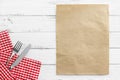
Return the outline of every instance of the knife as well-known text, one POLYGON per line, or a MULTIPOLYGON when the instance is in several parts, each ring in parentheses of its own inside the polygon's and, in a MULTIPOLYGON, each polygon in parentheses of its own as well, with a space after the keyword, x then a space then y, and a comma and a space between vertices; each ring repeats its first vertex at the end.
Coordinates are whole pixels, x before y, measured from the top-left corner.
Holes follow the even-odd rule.
POLYGON ((10 70, 11 69, 19 64, 19 63, 24 57, 28 52, 31 47, 31 44, 29 44, 21 53, 14 63, 10 66, 10 70))

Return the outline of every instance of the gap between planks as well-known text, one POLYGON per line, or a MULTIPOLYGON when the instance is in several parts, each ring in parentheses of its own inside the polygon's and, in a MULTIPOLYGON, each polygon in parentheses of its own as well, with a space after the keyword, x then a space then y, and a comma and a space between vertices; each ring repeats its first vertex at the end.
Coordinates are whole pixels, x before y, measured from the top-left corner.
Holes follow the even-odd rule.
MULTIPOLYGON (((52 32, 50 33, 55 33, 57 31, 42 31, 38 32, 8 32, 11 33, 47 33, 52 32)), ((120 31, 109 31, 109 33, 120 33, 120 31)))
MULTIPOLYGON (((0 15, 1 16, 6 17, 4 16, 9 16, 13 17, 11 16, 15 17, 13 16, 18 17, 22 16, 26 17, 31 16, 29 17, 39 16, 37 17, 43 16, 56 17, 56 15, 30 15, 18 14, 10 14, 6 15, 0 15)), ((108 15, 111 16, 120 16, 120 15, 108 15)))
MULTIPOLYGON (((56 64, 42 64, 40 65, 47 66, 56 66, 56 64)), ((109 67, 111 65, 115 66, 113 65, 118 66, 116 65, 120 66, 120 64, 109 64, 109 67)))
MULTIPOLYGON (((44 49, 48 50, 49 49, 57 49, 55 48, 30 48, 33 49, 39 49, 43 50, 44 49)), ((109 47, 109 49, 120 49, 120 47, 109 47)))

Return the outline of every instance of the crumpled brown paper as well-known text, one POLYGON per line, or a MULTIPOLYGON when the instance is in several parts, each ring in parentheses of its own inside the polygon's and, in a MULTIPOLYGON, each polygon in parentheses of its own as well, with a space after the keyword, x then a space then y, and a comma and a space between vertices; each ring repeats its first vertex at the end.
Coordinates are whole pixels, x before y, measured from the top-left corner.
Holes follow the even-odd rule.
POLYGON ((108 5, 104 4, 83 4, 79 5, 57 5, 56 23, 57 29, 56 28, 57 32, 57 64, 56 68, 57 70, 57 74, 108 74, 109 72, 109 37, 108 18, 109 14, 108 13, 108 5))

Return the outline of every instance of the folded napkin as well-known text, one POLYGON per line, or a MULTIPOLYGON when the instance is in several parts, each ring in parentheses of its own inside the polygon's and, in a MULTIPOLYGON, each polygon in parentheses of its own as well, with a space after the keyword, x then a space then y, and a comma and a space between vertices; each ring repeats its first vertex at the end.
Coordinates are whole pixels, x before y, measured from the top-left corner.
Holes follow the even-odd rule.
MULTIPOLYGON (((13 49, 12 43, 9 36, 7 29, 6 31, 4 31, 0 32, 0 61, 2 65, 2 66, 7 67, 1 70, 8 69, 8 70, 5 71, 5 73, 13 75, 14 78, 20 80, 37 80, 39 75, 41 64, 41 63, 42 62, 38 61, 28 58, 24 57, 20 63, 18 64, 20 65, 18 65, 11 70, 10 70, 7 68, 11 66, 10 65, 14 62, 12 61, 15 61, 18 56, 19 55, 14 55, 11 60, 9 64, 7 65, 9 66, 5 66, 5 64, 8 58, 12 52, 12 47, 13 49)), ((0 78, 2 78, 2 75, 0 75, 0 78)), ((8 78, 7 80, 9 80, 8 78)))
POLYGON ((0 80, 16 80, 7 68, 4 64, 0 63, 0 80))

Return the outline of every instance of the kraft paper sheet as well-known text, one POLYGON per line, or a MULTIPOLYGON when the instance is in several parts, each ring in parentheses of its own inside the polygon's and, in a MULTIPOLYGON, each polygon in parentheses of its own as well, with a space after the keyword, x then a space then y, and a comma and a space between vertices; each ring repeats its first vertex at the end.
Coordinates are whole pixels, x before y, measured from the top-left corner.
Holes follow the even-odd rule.
POLYGON ((57 44, 56 42, 57 48, 57 52, 56 73, 59 74, 63 75, 66 74, 108 74, 109 72, 109 27, 109 23, 108 5, 104 4, 83 4, 79 5, 57 5, 56 18, 56 27, 57 25, 56 31, 57 31, 56 35, 57 44))

